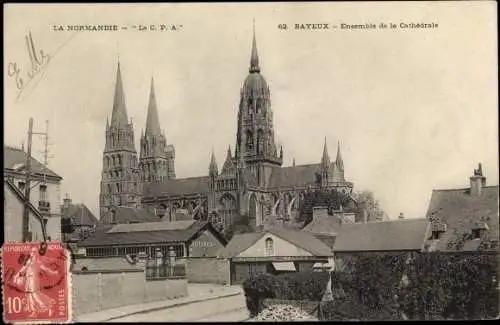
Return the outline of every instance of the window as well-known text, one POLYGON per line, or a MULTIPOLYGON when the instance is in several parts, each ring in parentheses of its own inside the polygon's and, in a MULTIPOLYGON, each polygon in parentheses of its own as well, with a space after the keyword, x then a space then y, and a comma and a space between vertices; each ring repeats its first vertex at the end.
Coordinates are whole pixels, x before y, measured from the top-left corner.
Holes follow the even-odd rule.
POLYGON ((267 238, 265 242, 265 256, 274 256, 274 247, 273 240, 271 238, 267 238))
POLYGON ((18 182, 18 186, 21 191, 24 192, 25 190, 25 183, 23 182, 18 182))
POLYGON ((46 194, 47 192, 47 186, 45 185, 40 185, 39 189, 40 191, 40 201, 46 202, 47 200, 46 194))
POLYGON ((441 239, 440 238, 443 232, 441 231, 432 231, 432 238, 430 239, 435 240, 441 239))

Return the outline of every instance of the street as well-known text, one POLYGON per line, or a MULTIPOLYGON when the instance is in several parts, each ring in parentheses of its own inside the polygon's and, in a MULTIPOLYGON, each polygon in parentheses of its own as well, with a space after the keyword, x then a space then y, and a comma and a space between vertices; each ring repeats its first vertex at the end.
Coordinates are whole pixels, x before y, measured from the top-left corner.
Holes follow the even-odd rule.
POLYGON ((244 295, 234 296, 211 300, 203 302, 199 302, 177 307, 169 308, 142 314, 132 315, 112 320, 111 322, 185 322, 190 322, 242 321, 248 319, 248 312, 246 308, 245 299, 244 295))

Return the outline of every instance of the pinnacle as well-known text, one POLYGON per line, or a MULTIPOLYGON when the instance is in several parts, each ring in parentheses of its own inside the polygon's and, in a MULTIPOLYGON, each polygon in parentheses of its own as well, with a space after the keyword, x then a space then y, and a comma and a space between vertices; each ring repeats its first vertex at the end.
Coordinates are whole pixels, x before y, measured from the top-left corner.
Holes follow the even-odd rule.
POLYGON ((117 70, 117 74, 115 88, 115 93, 113 107, 111 122, 111 126, 118 127, 125 127, 128 123, 128 119, 126 109, 125 99, 124 94, 121 74, 120 63, 118 62, 117 70))

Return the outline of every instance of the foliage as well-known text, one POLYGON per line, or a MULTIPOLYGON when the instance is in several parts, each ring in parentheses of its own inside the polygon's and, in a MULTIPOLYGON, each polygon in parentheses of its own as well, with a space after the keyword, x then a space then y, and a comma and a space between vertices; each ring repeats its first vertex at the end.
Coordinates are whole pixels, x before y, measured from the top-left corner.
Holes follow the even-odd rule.
POLYGON ((276 298, 283 287, 283 285, 279 279, 275 276, 270 274, 265 273, 263 274, 259 274, 251 277, 244 282, 242 286, 245 293, 247 309, 249 310, 251 317, 255 317, 262 309, 262 303, 264 299, 269 298, 276 298))
POLYGON ((327 207, 329 211, 339 210, 341 205, 345 212, 355 212, 355 207, 351 205, 352 200, 348 194, 334 190, 328 190, 318 189, 305 194, 304 199, 300 201, 298 210, 299 212, 297 216, 297 222, 305 226, 312 221, 313 215, 313 208, 319 206, 323 206, 327 207))
MULTIPOLYGON (((373 192, 366 190, 359 192, 353 192, 353 198, 357 201, 359 211, 366 211, 367 215, 367 221, 383 220, 386 214, 380 206, 379 202, 374 196, 373 192)), ((360 214, 360 217, 363 218, 362 214, 360 214)), ((363 221, 362 219, 357 221, 363 221)))
POLYGON ((251 277, 243 283, 243 287, 246 297, 247 307, 252 317, 257 314, 262 310, 262 303, 264 299, 272 298, 284 300, 297 300, 320 301, 325 290, 328 280, 328 273, 324 272, 295 272, 293 273, 285 273, 276 275, 266 274, 259 274, 251 277))
POLYGON ((334 273, 332 277, 332 288, 335 297, 334 301, 322 303, 320 317, 324 320, 395 320, 405 318, 413 320, 468 319, 483 319, 496 317, 498 313, 498 295, 495 278, 498 272, 498 254, 483 254, 475 252, 471 254, 429 253, 396 254, 384 253, 367 253, 351 256, 342 271, 334 273), (402 279, 407 278, 407 284, 402 279))

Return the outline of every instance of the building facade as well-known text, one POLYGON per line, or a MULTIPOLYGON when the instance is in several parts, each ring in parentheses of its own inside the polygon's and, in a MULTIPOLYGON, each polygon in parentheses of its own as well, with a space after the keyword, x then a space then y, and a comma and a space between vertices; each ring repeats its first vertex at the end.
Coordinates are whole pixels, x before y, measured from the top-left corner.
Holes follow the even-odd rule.
MULTIPOLYGON (((31 160, 31 182, 30 201, 32 205, 43 218, 47 231, 48 236, 53 240, 61 240, 61 215, 60 204, 61 200, 60 189, 62 177, 57 174, 32 157, 31 160)), ((15 185, 24 198, 26 187, 26 171, 27 153, 22 149, 6 146, 4 146, 4 182, 7 181, 15 185)), ((6 202, 9 195, 6 194, 5 204, 7 209, 11 209, 10 203, 17 206, 17 199, 6 202)), ((11 225, 17 224, 17 221, 4 219, 4 227, 11 227, 11 225)), ((22 208, 21 213, 14 217, 22 221, 22 208)), ((35 231, 32 238, 34 239, 37 232, 35 231)))
POLYGON ((114 108, 111 125, 107 125, 103 173, 101 185, 101 216, 114 204, 133 206, 143 205, 155 211, 162 218, 173 220, 180 210, 194 219, 211 221, 219 230, 228 228, 236 224, 245 224, 257 228, 266 224, 293 222, 308 193, 321 189, 323 193, 342 194, 350 199, 353 185, 344 178, 344 165, 339 144, 335 160, 330 160, 326 140, 317 164, 283 166, 283 148, 276 145, 270 89, 261 71, 254 31, 251 51, 249 72, 241 87, 234 152, 230 145, 223 164, 220 170, 213 152, 208 162, 208 176, 176 179, 174 163, 175 148, 168 144, 159 122, 153 81, 151 85, 147 117, 146 131, 141 136, 140 155, 138 161, 133 146, 133 127, 127 120, 120 70, 118 66, 114 108))

